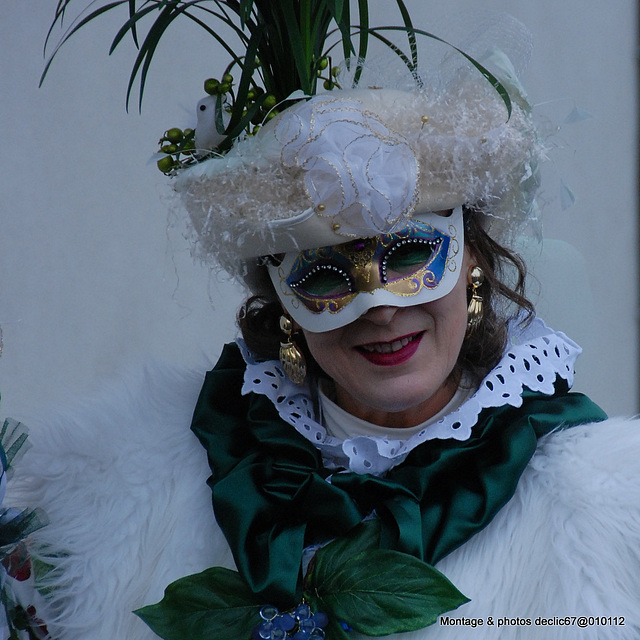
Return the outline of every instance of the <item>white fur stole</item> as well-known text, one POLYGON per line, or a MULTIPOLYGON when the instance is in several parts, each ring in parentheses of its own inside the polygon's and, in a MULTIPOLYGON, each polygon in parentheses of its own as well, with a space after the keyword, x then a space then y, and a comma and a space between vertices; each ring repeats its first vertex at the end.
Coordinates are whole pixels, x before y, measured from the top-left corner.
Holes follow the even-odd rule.
MULTIPOLYGON (((50 628, 56 640, 151 640, 157 637, 130 611, 161 600, 165 587, 175 579, 218 565, 233 567, 232 557, 212 514, 206 454, 188 427, 202 381, 202 375, 154 366, 107 389, 98 397, 59 413, 30 421, 32 449, 26 454, 10 484, 8 504, 44 508, 51 523, 33 536, 34 550, 56 563, 50 628)), ((640 634, 640 420, 614 419, 546 435, 521 479, 515 496, 485 529, 439 563, 438 568, 472 601, 425 630, 394 636, 400 640, 530 640, 636 640, 640 634), (612 623, 582 627, 558 624, 567 616, 603 617, 612 623), (558 623, 554 626, 534 623, 540 617, 558 623)))

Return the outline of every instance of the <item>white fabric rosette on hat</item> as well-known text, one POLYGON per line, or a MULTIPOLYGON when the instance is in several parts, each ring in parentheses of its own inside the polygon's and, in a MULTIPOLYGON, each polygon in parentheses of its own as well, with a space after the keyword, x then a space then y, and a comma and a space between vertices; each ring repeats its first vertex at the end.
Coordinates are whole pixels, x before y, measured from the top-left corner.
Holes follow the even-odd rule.
POLYGON ((304 171, 304 184, 317 215, 329 217, 335 230, 342 234, 355 237, 371 235, 372 231, 388 232, 411 214, 418 197, 417 183, 419 171, 416 155, 403 136, 389 128, 355 98, 327 96, 301 105, 284 113, 276 125, 275 136, 283 144, 282 155, 283 164, 290 167, 298 167, 304 171))

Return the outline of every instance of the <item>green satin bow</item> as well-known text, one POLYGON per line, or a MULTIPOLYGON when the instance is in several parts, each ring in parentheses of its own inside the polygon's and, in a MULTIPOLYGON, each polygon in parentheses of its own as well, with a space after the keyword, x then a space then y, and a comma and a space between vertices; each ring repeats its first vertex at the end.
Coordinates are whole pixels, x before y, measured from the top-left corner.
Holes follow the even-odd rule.
POLYGON ((553 397, 525 390, 521 408, 507 406, 483 410, 468 441, 431 440, 415 448, 404 462, 381 477, 350 472, 333 473, 323 467, 320 453, 313 445, 280 418, 274 405, 264 396, 256 394, 241 395, 245 365, 237 345, 227 345, 215 369, 208 373, 194 414, 192 429, 207 451, 212 474, 208 482, 212 490, 215 516, 233 552, 238 570, 255 594, 274 604, 292 606, 300 600, 302 585, 301 561, 304 547, 344 535, 374 510, 382 524, 380 547, 401 551, 433 564, 485 527, 514 493, 519 478, 536 449, 538 438, 554 429, 606 419, 605 413, 585 396, 568 392, 565 380, 558 379, 553 397))

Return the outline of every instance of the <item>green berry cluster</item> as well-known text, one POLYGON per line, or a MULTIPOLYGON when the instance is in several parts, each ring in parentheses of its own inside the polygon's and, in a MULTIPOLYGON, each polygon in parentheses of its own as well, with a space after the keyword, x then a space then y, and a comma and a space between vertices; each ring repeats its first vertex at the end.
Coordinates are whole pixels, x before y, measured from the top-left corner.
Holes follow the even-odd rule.
MULTIPOLYGON (((204 92, 211 96, 219 96, 224 109, 229 115, 235 111, 237 101, 242 101, 241 122, 246 122, 245 135, 254 136, 263 124, 279 114, 279 101, 275 94, 267 93, 262 87, 253 83, 244 96, 236 94, 233 76, 230 72, 234 64, 230 64, 221 79, 209 78, 204 81, 204 92)), ((159 143, 161 152, 167 154, 156 162, 159 169, 166 174, 170 174, 180 167, 203 158, 203 155, 196 156, 194 139, 195 133, 193 129, 184 129, 172 128, 165 132, 159 143)), ((325 91, 340 87, 338 80, 341 69, 337 66, 331 66, 331 58, 327 56, 316 60, 315 67, 318 79, 322 80, 325 91)), ((256 67, 260 67, 260 61, 256 58, 256 67)))
MULTIPOLYGON (((255 85, 245 94, 242 116, 246 116, 251 108, 258 102, 259 105, 246 128, 247 135, 255 135, 263 123, 275 117, 278 113, 276 96, 268 93, 265 97, 265 92, 262 87, 255 85)), ((236 99, 242 98, 235 95, 233 88, 234 77, 228 72, 223 75, 221 80, 210 78, 204 81, 204 90, 209 95, 222 95, 226 110, 231 113, 236 99)), ((256 66, 259 66, 259 60, 256 58, 256 66)))
POLYGON ((233 85, 234 78, 230 73, 226 73, 221 80, 210 78, 204 81, 204 91, 209 95, 224 95, 230 92, 233 85))
POLYGON ((338 79, 342 69, 338 66, 330 66, 330 57, 323 57, 318 61, 317 68, 317 77, 322 80, 324 80, 323 84, 324 90, 331 90, 335 88, 341 88, 338 79))
POLYGON ((169 174, 182 165, 186 159, 191 158, 195 151, 195 130, 188 128, 184 130, 177 128, 171 128, 165 132, 159 141, 160 151, 166 155, 158 160, 157 165, 160 170, 165 174, 169 174))

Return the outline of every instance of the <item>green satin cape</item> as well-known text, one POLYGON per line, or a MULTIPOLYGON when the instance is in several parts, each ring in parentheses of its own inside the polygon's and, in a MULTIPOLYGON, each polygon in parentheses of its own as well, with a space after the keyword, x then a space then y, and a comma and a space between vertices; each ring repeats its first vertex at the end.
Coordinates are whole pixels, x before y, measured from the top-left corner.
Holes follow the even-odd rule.
POLYGON ((320 451, 281 418, 269 398, 256 394, 241 395, 245 364, 236 344, 227 345, 216 367, 208 373, 194 413, 192 429, 207 451, 212 474, 208 482, 212 490, 214 514, 230 546, 239 571, 254 592, 267 602, 282 606, 293 606, 299 602, 302 588, 301 560, 304 547, 344 535, 374 510, 382 523, 381 547, 402 551, 434 564, 487 525, 502 506, 512 497, 520 476, 535 451, 538 438, 554 429, 606 419, 602 410, 582 394, 569 393, 565 382, 559 377, 553 397, 525 390, 521 408, 507 406, 483 410, 469 440, 431 440, 415 448, 404 462, 381 477, 350 472, 333 473, 323 467, 320 451))

